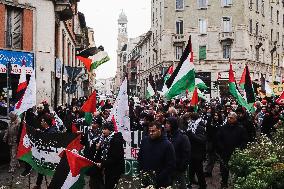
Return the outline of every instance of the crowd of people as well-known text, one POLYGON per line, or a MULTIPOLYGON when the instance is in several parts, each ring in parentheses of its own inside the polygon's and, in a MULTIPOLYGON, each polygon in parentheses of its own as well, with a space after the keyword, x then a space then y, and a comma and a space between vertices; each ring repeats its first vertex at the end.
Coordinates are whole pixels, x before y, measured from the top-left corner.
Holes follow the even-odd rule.
MULTIPOLYGON (((147 174, 153 179, 156 188, 166 187, 174 185, 182 189, 191 188, 193 183, 199 185, 200 189, 207 188, 205 177, 212 177, 212 170, 218 161, 220 165, 221 179, 221 188, 228 188, 229 168, 228 163, 232 154, 236 148, 244 149, 248 142, 254 141, 256 137, 262 133, 270 137, 273 132, 284 125, 284 107, 277 104, 270 100, 256 101, 254 112, 248 112, 242 107, 238 106, 237 102, 231 98, 216 98, 208 102, 200 101, 197 113, 188 100, 183 100, 178 99, 167 101, 161 99, 143 100, 138 104, 131 99, 129 101, 129 114, 131 131, 143 131, 143 137, 137 159, 140 175, 147 174)), ((52 133, 61 132, 76 132, 82 134, 81 143, 85 148, 79 153, 96 163, 87 173, 90 177, 89 184, 90 188, 101 188, 112 189, 118 182, 124 172, 124 140, 122 134, 114 131, 114 124, 108 119, 112 105, 109 99, 105 103, 98 102, 97 107, 100 111, 95 112, 89 125, 84 118, 84 112, 79 109, 87 98, 73 99, 70 106, 59 106, 53 112, 47 102, 43 102, 34 109, 29 109, 21 120, 28 125, 42 132, 52 133), (89 128, 83 132, 82 127, 89 128)), ((4 138, 11 147, 11 160, 9 172, 14 172, 19 165, 15 157, 17 143, 22 123, 12 111, 10 115, 11 123, 4 138)), ((35 189, 41 188, 43 175, 38 174, 35 189)), ((26 169, 20 176, 27 176, 33 168, 25 163, 26 169)))

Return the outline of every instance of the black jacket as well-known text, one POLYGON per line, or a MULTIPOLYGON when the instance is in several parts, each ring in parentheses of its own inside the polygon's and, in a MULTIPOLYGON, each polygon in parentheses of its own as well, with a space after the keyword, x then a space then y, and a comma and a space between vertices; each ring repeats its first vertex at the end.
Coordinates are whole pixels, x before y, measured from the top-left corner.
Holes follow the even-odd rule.
POLYGON ((195 133, 194 133, 191 131, 190 130, 186 133, 188 137, 191 144, 191 158, 194 159, 204 159, 206 155, 206 137, 204 123, 201 121, 200 121, 196 129, 195 133))
POLYGON ((176 165, 175 164, 176 160, 174 148, 170 141, 167 138, 165 134, 162 134, 161 138, 154 140, 147 136, 148 137, 143 138, 138 155, 138 166, 140 171, 147 172, 155 171, 156 175, 156 180, 158 188, 159 187, 165 187, 170 186, 172 181, 171 178, 172 174, 175 169, 176 165))
POLYGON ((102 168, 106 169, 105 170, 105 173, 106 175, 119 176, 125 172, 124 154, 124 150, 123 145, 124 141, 123 137, 121 133, 115 133, 113 137, 110 141, 110 146, 107 153, 107 157, 105 161, 102 161, 102 168))
POLYGON ((169 139, 172 143, 174 147, 176 158, 176 170, 181 172, 186 170, 187 166, 188 166, 191 154, 191 145, 187 136, 178 129, 171 134, 167 135, 169 136, 169 139))
POLYGON ((243 127, 237 124, 231 125, 228 123, 221 127, 218 133, 217 134, 217 148, 218 152, 223 159, 225 160, 229 160, 232 154, 236 148, 240 148, 243 149, 246 145, 248 140, 247 133, 243 127))

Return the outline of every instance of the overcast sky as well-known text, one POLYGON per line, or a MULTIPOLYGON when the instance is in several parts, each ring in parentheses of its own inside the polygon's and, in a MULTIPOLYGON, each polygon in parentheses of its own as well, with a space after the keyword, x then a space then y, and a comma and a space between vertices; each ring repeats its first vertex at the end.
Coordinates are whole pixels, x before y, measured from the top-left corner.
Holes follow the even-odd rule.
POLYGON ((78 6, 80 12, 84 13, 86 21, 87 26, 94 29, 94 35, 96 46, 103 45, 106 51, 109 55, 111 60, 108 62, 100 66, 96 71, 97 79, 103 78, 114 77, 115 75, 117 62, 116 61, 117 40, 118 28, 117 20, 122 9, 125 13, 128 19, 128 38, 136 37, 146 32, 150 29, 150 22, 151 0, 81 0, 78 6))

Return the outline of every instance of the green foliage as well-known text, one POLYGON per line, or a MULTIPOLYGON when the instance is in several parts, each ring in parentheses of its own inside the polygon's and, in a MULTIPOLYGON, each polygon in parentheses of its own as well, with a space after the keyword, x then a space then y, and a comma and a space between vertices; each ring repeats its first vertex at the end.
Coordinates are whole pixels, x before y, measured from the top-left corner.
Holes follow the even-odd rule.
POLYGON ((255 142, 248 144, 248 147, 244 150, 236 150, 232 156, 229 163, 231 172, 233 173, 234 188, 239 189, 284 189, 284 129, 278 129, 278 131, 274 133, 272 139, 270 139, 263 135, 257 138, 255 142))

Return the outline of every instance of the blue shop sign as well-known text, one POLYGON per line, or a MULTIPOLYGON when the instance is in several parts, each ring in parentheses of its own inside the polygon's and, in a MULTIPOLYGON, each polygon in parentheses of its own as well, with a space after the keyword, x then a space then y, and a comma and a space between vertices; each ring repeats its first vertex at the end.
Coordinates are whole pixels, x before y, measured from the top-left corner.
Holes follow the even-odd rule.
POLYGON ((14 74, 21 74, 23 62, 25 65, 27 74, 31 74, 34 68, 34 55, 33 53, 17 51, 1 50, 0 51, 0 73, 6 73, 6 66, 9 62, 11 65, 11 69, 12 67, 11 73, 14 74))

